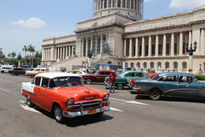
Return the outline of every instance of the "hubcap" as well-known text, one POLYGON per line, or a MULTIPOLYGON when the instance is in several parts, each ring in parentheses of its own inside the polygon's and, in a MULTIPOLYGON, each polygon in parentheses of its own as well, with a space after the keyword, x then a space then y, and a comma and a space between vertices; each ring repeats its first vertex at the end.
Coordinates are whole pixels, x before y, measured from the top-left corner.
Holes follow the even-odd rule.
POLYGON ((60 121, 62 117, 61 114, 61 109, 57 107, 55 110, 55 116, 58 121, 60 121))

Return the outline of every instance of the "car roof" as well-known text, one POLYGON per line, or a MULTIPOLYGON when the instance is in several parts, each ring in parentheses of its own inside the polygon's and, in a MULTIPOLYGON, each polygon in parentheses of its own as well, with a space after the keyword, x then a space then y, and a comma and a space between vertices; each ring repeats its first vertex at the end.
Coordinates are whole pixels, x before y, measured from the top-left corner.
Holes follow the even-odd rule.
POLYGON ((82 77, 78 74, 71 74, 63 72, 48 72, 46 73, 41 73, 35 76, 36 77, 45 77, 51 79, 58 77, 82 77))
POLYGON ((114 70, 97 70, 100 72, 114 72, 114 70))
POLYGON ((145 73, 142 71, 136 71, 133 70, 129 71, 124 71, 124 73, 136 72, 139 73, 145 73))
POLYGON ((166 72, 158 74, 161 76, 166 75, 179 75, 188 76, 192 76, 193 78, 194 74, 190 73, 186 73, 176 72, 166 72))

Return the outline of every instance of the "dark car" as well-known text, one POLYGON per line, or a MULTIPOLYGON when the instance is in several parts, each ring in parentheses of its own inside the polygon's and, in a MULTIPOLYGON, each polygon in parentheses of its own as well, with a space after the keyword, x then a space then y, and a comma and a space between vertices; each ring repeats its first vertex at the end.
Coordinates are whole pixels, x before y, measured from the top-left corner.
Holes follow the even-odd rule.
POLYGON ((25 75, 26 69, 24 68, 13 68, 15 69, 11 72, 10 73, 10 74, 15 75, 25 75))
POLYGON ((94 74, 88 74, 82 75, 83 79, 84 80, 86 84, 91 84, 93 82, 102 82, 102 83, 106 80, 104 79, 110 75, 110 73, 115 72, 112 70, 99 70, 94 74))

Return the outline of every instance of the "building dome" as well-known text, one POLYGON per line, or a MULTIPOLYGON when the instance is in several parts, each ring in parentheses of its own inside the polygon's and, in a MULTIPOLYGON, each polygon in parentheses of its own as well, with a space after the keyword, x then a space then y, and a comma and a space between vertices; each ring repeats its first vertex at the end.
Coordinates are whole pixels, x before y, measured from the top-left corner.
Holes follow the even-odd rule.
POLYGON ((94 0, 94 17, 98 17, 107 15, 115 13, 121 14, 126 16, 130 18, 135 20, 139 20, 142 19, 143 5, 143 0, 94 0))

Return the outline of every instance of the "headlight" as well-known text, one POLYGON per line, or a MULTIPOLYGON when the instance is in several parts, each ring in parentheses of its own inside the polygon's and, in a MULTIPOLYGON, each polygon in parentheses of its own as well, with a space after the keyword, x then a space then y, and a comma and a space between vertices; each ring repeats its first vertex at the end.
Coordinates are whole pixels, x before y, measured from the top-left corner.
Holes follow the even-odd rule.
POLYGON ((109 98, 109 94, 105 95, 103 98, 104 100, 108 100, 109 98))
POLYGON ((67 105, 69 105, 74 104, 74 100, 75 99, 71 98, 67 101, 67 105))

